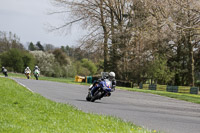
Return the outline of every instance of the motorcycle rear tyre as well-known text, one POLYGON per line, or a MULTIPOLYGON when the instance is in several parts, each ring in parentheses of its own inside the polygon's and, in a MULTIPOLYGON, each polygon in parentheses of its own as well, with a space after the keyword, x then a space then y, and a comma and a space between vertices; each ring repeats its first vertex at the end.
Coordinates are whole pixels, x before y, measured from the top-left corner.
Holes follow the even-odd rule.
POLYGON ((91 97, 89 93, 86 98, 87 101, 91 101, 91 97))
POLYGON ((91 102, 93 102, 98 99, 100 99, 98 98, 102 95, 99 93, 98 94, 94 96, 91 98, 91 102))

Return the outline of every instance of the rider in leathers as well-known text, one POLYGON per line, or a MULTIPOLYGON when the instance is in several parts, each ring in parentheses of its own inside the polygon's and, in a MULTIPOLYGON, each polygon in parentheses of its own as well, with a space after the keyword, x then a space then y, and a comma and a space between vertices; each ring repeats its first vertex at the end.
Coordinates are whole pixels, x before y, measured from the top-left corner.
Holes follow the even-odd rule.
POLYGON ((26 67, 24 74, 25 72, 25 74, 29 72, 30 74, 31 72, 31 71, 29 67, 26 67))
POLYGON ((33 71, 37 70, 36 69, 40 71, 39 67, 37 66, 35 66, 33 71))
POLYGON ((94 83, 93 82, 93 87, 91 89, 91 95, 94 96, 94 94, 98 89, 98 88, 102 86, 101 84, 102 82, 100 81, 104 81, 102 80, 107 79, 111 81, 112 83, 111 91, 114 91, 115 90, 116 82, 115 77, 115 73, 114 72, 110 72, 108 75, 108 77, 103 78, 105 79, 102 78, 97 81, 94 83))
POLYGON ((8 70, 4 67, 2 67, 2 72, 5 76, 6 78, 8 76, 7 71, 8 70))

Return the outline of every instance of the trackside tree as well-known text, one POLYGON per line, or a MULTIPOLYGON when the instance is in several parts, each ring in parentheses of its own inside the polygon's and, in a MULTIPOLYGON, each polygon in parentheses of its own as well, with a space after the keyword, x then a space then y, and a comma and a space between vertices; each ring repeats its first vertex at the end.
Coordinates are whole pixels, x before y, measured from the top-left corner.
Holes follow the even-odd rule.
POLYGON ((132 80, 137 83, 151 79, 156 82, 164 84, 183 85, 189 85, 194 86, 197 81, 195 74, 199 73, 198 64, 200 42, 200 7, 200 1, 194 0, 165 0, 161 1, 155 0, 76 0, 53 0, 58 10, 53 13, 67 13, 69 16, 67 20, 63 25, 51 29, 54 30, 68 30, 66 28, 76 23, 81 23, 90 33, 82 39, 80 46, 84 49, 93 51, 102 50, 101 56, 104 58, 104 71, 112 71, 116 72, 117 78, 123 80, 132 80), (161 62, 161 66, 157 64, 161 62))

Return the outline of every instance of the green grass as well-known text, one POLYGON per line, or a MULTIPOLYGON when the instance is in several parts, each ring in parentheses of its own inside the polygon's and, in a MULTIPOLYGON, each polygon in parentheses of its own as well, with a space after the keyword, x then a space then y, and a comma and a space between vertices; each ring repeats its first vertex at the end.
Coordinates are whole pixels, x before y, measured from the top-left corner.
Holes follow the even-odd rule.
MULTIPOLYGON (((46 80, 50 81, 59 82, 73 84, 88 85, 90 84, 79 82, 81 83, 75 82, 75 78, 61 78, 47 77, 40 75, 39 80, 46 80)), ((25 79, 27 77, 23 74, 17 73, 8 73, 8 77, 23 78, 25 79)), ((35 79, 34 75, 32 74, 30 78, 31 79, 35 79)), ((0 76, 4 76, 1 72, 0 75, 0 76)))
POLYGON ((176 93, 163 91, 147 90, 135 88, 119 87, 117 87, 117 88, 125 90, 134 91, 148 93, 150 93, 158 95, 165 96, 177 99, 186 101, 194 103, 200 104, 200 95, 190 94, 176 93))
POLYGON ((140 133, 157 132, 155 131, 149 131, 142 128, 138 126, 133 125, 132 123, 126 122, 114 117, 85 113, 71 106, 66 104, 58 103, 54 102, 43 97, 38 94, 30 92, 25 88, 21 86, 14 81, 10 79, 6 78, 0 78, 0 133, 28 133, 32 132, 35 133, 39 132, 48 133, 58 133, 56 132, 63 133, 69 133, 74 132, 78 133, 95 132, 110 132, 129 133, 133 132, 136 133, 140 133))
MULTIPOLYGON (((14 77, 25 78, 27 77, 23 74, 17 73, 8 73, 9 78, 10 77, 14 77)), ((4 76, 1 72, 0 75, 0 76, 4 76)))

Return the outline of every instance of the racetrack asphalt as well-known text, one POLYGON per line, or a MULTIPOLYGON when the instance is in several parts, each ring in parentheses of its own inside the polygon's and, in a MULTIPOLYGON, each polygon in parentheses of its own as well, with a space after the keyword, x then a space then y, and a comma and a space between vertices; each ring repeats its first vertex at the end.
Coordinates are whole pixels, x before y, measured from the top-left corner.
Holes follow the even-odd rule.
POLYGON ((79 85, 62 83, 46 81, 38 80, 25 79, 13 78, 14 80, 23 85, 35 93, 38 93, 45 97, 54 101, 68 104, 72 105, 85 112, 114 116, 119 118, 125 121, 129 121, 135 124, 143 127, 149 129, 155 129, 155 130, 167 133, 200 133, 200 104, 197 104, 166 97, 157 95, 138 92, 127 91, 123 90, 117 90, 109 97, 102 98, 102 100, 98 100, 93 103, 86 101, 86 96, 88 92, 88 86, 79 85))

